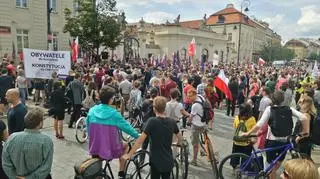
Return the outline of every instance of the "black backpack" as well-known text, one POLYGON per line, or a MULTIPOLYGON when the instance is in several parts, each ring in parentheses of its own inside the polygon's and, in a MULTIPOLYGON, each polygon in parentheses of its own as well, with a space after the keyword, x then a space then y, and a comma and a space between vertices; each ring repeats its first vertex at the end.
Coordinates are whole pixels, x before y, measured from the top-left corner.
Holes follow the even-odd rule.
POLYGON ((201 119, 201 122, 205 122, 206 124, 211 120, 213 116, 213 112, 212 107, 209 101, 203 97, 201 96, 197 96, 200 98, 201 102, 197 101, 193 102, 196 103, 197 103, 201 105, 203 109, 203 115, 197 114, 201 119))
POLYGON ((271 129, 272 134, 276 137, 286 137, 292 135, 293 123, 292 116, 292 112, 289 106, 272 106, 271 109, 270 113, 270 117, 268 123, 271 129))

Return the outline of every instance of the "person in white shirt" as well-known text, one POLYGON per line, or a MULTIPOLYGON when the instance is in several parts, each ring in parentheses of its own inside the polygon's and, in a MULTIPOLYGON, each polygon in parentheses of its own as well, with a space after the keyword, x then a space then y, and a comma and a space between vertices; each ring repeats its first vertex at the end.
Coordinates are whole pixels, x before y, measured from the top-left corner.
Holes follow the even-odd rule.
MULTIPOLYGON (((121 94, 124 100, 125 104, 124 103, 126 109, 127 107, 128 101, 130 97, 130 93, 132 89, 132 85, 126 77, 125 79, 120 82, 119 87, 120 94, 121 94)), ((123 79, 124 78, 121 74, 119 77, 119 79, 123 79)))
POLYGON ((198 154, 200 141, 199 136, 201 132, 206 125, 205 123, 201 121, 201 116, 203 116, 204 111, 202 105, 198 103, 195 103, 195 101, 197 101, 201 102, 203 101, 199 98, 202 97, 204 100, 204 97, 197 95, 197 91, 194 89, 190 89, 187 93, 187 98, 189 98, 192 103, 191 112, 191 117, 189 117, 189 121, 191 120, 192 127, 191 142, 193 146, 193 158, 191 162, 191 164, 195 165, 196 167, 197 163, 197 156, 198 154))
MULTIPOLYGON (((280 126, 276 126, 274 125, 272 130, 270 125, 269 120, 273 120, 271 124, 281 124, 285 121, 279 122, 274 122, 275 120, 284 119, 275 117, 275 114, 272 114, 272 111, 276 113, 275 107, 281 108, 281 104, 284 100, 284 92, 282 91, 277 91, 273 94, 272 98, 273 106, 268 106, 263 113, 262 117, 261 118, 257 123, 251 130, 247 132, 242 134, 243 136, 247 136, 253 133, 255 133, 266 124, 268 124, 268 131, 267 135, 266 148, 272 148, 281 146, 286 144, 287 138, 292 134, 293 130, 293 129, 291 133, 286 136, 282 137, 280 137, 274 134, 275 131, 282 134, 287 132, 283 132, 282 130, 286 130, 290 127, 294 128, 293 127, 293 122, 294 121, 288 121, 293 119, 292 118, 292 116, 293 116, 297 117, 302 123, 305 123, 302 121, 306 120, 306 116, 305 116, 300 112, 293 108, 290 108, 286 106, 285 107, 289 109, 288 111, 292 110, 291 111, 291 115, 292 113, 291 119, 286 120, 286 125, 288 122, 292 124, 292 126, 286 126, 282 125, 280 126)), ((280 149, 279 149, 269 152, 267 152, 267 162, 270 163, 274 161, 279 155, 281 153, 284 151, 284 148, 280 149)), ((276 177, 276 172, 279 168, 280 167, 282 162, 285 158, 285 154, 278 160, 281 161, 277 163, 276 166, 269 175, 270 179, 275 179, 276 177)), ((305 128, 305 125, 303 124, 303 128, 305 128)), ((281 110, 284 110, 283 106, 281 110)))
POLYGON ((180 95, 180 93, 178 89, 175 88, 170 90, 170 97, 171 99, 168 103, 167 101, 165 112, 167 117, 169 117, 177 121, 183 117, 181 116, 190 116, 190 114, 186 111, 185 110, 182 104, 177 101, 177 99, 180 95))

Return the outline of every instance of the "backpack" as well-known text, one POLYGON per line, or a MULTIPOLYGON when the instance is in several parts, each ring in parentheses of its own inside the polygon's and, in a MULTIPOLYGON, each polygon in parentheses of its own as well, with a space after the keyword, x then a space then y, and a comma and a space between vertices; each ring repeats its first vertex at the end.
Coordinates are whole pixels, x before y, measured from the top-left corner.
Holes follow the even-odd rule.
POLYGON ((146 122, 150 117, 154 117, 156 116, 153 110, 153 101, 151 100, 149 100, 149 104, 148 102, 144 107, 143 105, 142 110, 144 113, 143 118, 143 122, 146 122))
POLYGON ((272 106, 270 112, 270 117, 268 123, 269 127, 270 126, 272 134, 276 137, 286 137, 292 135, 293 123, 292 116, 292 112, 289 106, 272 106))
POLYGON ((213 117, 213 112, 212 107, 209 101, 206 99, 200 96, 197 96, 200 98, 201 102, 197 101, 194 102, 194 104, 197 103, 201 105, 203 109, 203 115, 197 114, 201 119, 201 122, 205 122, 207 125, 208 123, 213 117))
POLYGON ((247 129, 245 125, 245 121, 243 120, 238 119, 240 120, 239 123, 239 124, 236 129, 233 139, 236 142, 246 142, 249 140, 241 136, 241 134, 247 132, 247 129))
POLYGON ((88 90, 86 90, 86 97, 83 101, 82 103, 83 107, 89 109, 95 105, 95 103, 93 99, 94 90, 91 90, 90 95, 89 94, 88 90))
POLYGON ((320 115, 319 106, 317 110, 318 111, 317 116, 312 119, 310 129, 310 133, 311 141, 313 144, 320 145, 320 115))
POLYGON ((88 158, 90 159, 85 159, 87 160, 75 164, 74 168, 75 172, 75 179, 90 179, 98 177, 101 173, 102 167, 102 160, 101 160, 97 158, 88 158))

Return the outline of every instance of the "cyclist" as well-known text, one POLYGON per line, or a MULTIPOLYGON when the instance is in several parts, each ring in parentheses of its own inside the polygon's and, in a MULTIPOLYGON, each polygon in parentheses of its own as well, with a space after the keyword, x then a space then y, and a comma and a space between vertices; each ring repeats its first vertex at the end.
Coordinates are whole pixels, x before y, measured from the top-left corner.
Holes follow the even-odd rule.
POLYGON ((143 133, 139 138, 128 154, 123 157, 129 159, 143 143, 148 136, 151 140, 150 154, 151 179, 160 179, 160 177, 163 179, 169 179, 172 170, 174 165, 173 160, 172 147, 172 142, 173 134, 176 134, 178 138, 178 144, 181 144, 182 137, 179 131, 176 121, 170 118, 166 117, 165 111, 167 99, 165 97, 157 96, 153 101, 153 107, 156 114, 156 117, 149 118, 143 133))
POLYGON ((120 136, 119 129, 124 132, 137 139, 139 136, 138 132, 126 121, 116 109, 111 106, 116 93, 114 89, 109 87, 103 87, 100 91, 99 97, 100 97, 101 104, 95 106, 91 108, 88 114, 87 120, 87 124, 89 139, 89 152, 91 156, 100 158, 106 160, 111 160, 119 157, 119 178, 124 178, 124 171, 126 163, 126 160, 120 157, 124 154, 128 152, 128 145, 122 142, 120 136))
POLYGON ((197 95, 197 91, 193 88, 187 92, 187 97, 190 101, 192 105, 191 108, 191 117, 189 117, 189 121, 191 120, 192 127, 191 142, 193 146, 193 159, 190 163, 196 166, 197 166, 197 158, 199 147, 200 141, 199 136, 202 131, 206 125, 205 123, 201 121, 201 116, 205 115, 204 114, 204 111, 202 105, 198 103, 194 103, 197 101, 201 103, 202 102, 201 97, 204 101, 205 98, 203 96, 197 95))
MULTIPOLYGON (((268 130, 266 143, 265 148, 272 148, 285 145, 287 141, 288 136, 292 135, 293 124, 292 117, 293 116, 297 117, 301 122, 307 119, 304 115, 293 108, 290 108, 286 106, 280 106, 284 100, 284 92, 280 91, 276 91, 272 97, 273 106, 268 106, 265 110, 261 118, 253 128, 246 133, 243 133, 243 136, 247 136, 258 131, 261 128, 268 122, 268 130)), ((267 152, 267 162, 270 163, 274 161, 285 149, 283 148, 271 152, 267 152)), ((273 170, 270 174, 270 179, 276 179, 276 170, 278 170, 281 164, 285 157, 285 154, 278 160, 278 162, 273 170)))

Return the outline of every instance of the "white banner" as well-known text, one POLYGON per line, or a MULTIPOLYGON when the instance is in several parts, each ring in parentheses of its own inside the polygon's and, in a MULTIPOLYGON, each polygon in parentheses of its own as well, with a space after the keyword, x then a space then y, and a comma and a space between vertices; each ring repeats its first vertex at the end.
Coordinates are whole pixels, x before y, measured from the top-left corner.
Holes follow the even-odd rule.
POLYGON ((25 72, 26 78, 32 78, 51 79, 51 74, 55 71, 60 75, 68 75, 71 68, 71 64, 70 53, 69 51, 47 51, 31 49, 23 49, 24 62, 25 72))

